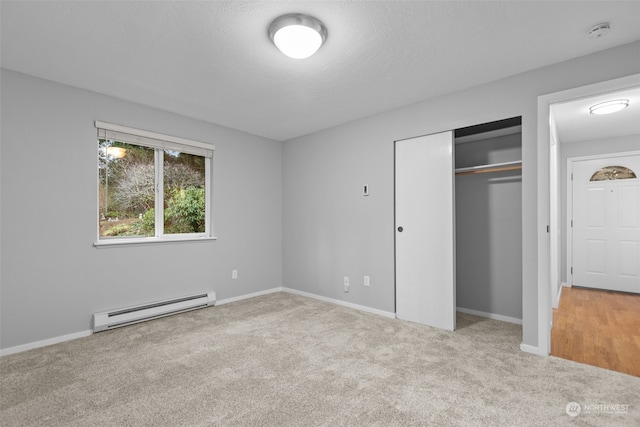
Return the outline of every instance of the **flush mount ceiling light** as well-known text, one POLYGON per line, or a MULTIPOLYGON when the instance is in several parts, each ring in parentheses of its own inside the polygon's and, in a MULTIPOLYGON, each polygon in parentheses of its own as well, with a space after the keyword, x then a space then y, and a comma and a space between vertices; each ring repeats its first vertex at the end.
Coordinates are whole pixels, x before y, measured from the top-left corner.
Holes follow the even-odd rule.
POLYGON ((321 21, 311 16, 302 14, 287 14, 277 18, 269 25, 268 32, 269 36, 278 49, 288 56, 295 59, 303 59, 311 56, 318 50, 327 38, 327 30, 321 21))
POLYGON ((589 110, 591 114, 601 115, 605 114, 609 114, 617 112, 629 106, 629 99, 619 99, 617 100, 608 101, 596 104, 591 106, 589 110))

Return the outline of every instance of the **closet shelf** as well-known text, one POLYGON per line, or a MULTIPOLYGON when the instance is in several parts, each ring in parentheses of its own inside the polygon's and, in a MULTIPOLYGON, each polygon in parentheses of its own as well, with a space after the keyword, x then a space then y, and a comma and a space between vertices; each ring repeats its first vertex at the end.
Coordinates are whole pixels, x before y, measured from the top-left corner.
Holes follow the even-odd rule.
POLYGON ((458 175, 473 174, 488 173, 505 171, 518 170, 522 168, 522 160, 507 162, 491 164, 469 167, 455 169, 455 174, 458 175))

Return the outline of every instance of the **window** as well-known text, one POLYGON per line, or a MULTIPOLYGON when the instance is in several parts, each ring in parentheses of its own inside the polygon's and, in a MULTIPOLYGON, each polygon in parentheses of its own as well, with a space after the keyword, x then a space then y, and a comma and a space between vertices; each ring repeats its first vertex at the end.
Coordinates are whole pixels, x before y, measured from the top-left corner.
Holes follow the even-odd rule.
POLYGON ((141 243, 211 238, 211 171, 214 146, 207 144, 96 121, 98 133, 98 197, 99 201, 98 224, 98 241, 95 246, 128 243, 141 243))
POLYGON ((607 166, 595 172, 590 179, 590 181, 602 181, 613 180, 628 179, 632 179, 636 178, 636 174, 630 169, 626 167, 622 166, 607 166))

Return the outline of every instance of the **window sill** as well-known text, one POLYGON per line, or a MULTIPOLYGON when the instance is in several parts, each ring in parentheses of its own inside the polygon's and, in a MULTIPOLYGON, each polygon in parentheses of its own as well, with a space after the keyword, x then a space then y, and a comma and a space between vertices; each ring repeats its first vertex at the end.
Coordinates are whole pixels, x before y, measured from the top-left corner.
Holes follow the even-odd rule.
POLYGON ((217 240, 217 237, 192 237, 164 238, 163 239, 151 237, 149 238, 116 239, 110 240, 103 240, 95 242, 93 246, 98 249, 103 248, 129 246, 150 245, 174 243, 208 242, 217 240))

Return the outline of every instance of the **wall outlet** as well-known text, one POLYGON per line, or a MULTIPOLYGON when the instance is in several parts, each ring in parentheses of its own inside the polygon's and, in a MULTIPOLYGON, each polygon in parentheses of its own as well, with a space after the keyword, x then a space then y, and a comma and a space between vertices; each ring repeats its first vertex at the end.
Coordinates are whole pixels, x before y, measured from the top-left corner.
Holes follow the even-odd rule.
POLYGON ((350 286, 349 282, 349 278, 348 276, 344 276, 344 292, 347 293, 349 292, 349 288, 350 286))
POLYGON ((232 279, 237 279, 238 277, 238 270, 234 269, 233 271, 232 269, 232 279))
POLYGON ((365 274, 364 279, 364 286, 370 286, 370 276, 366 276, 365 274))

